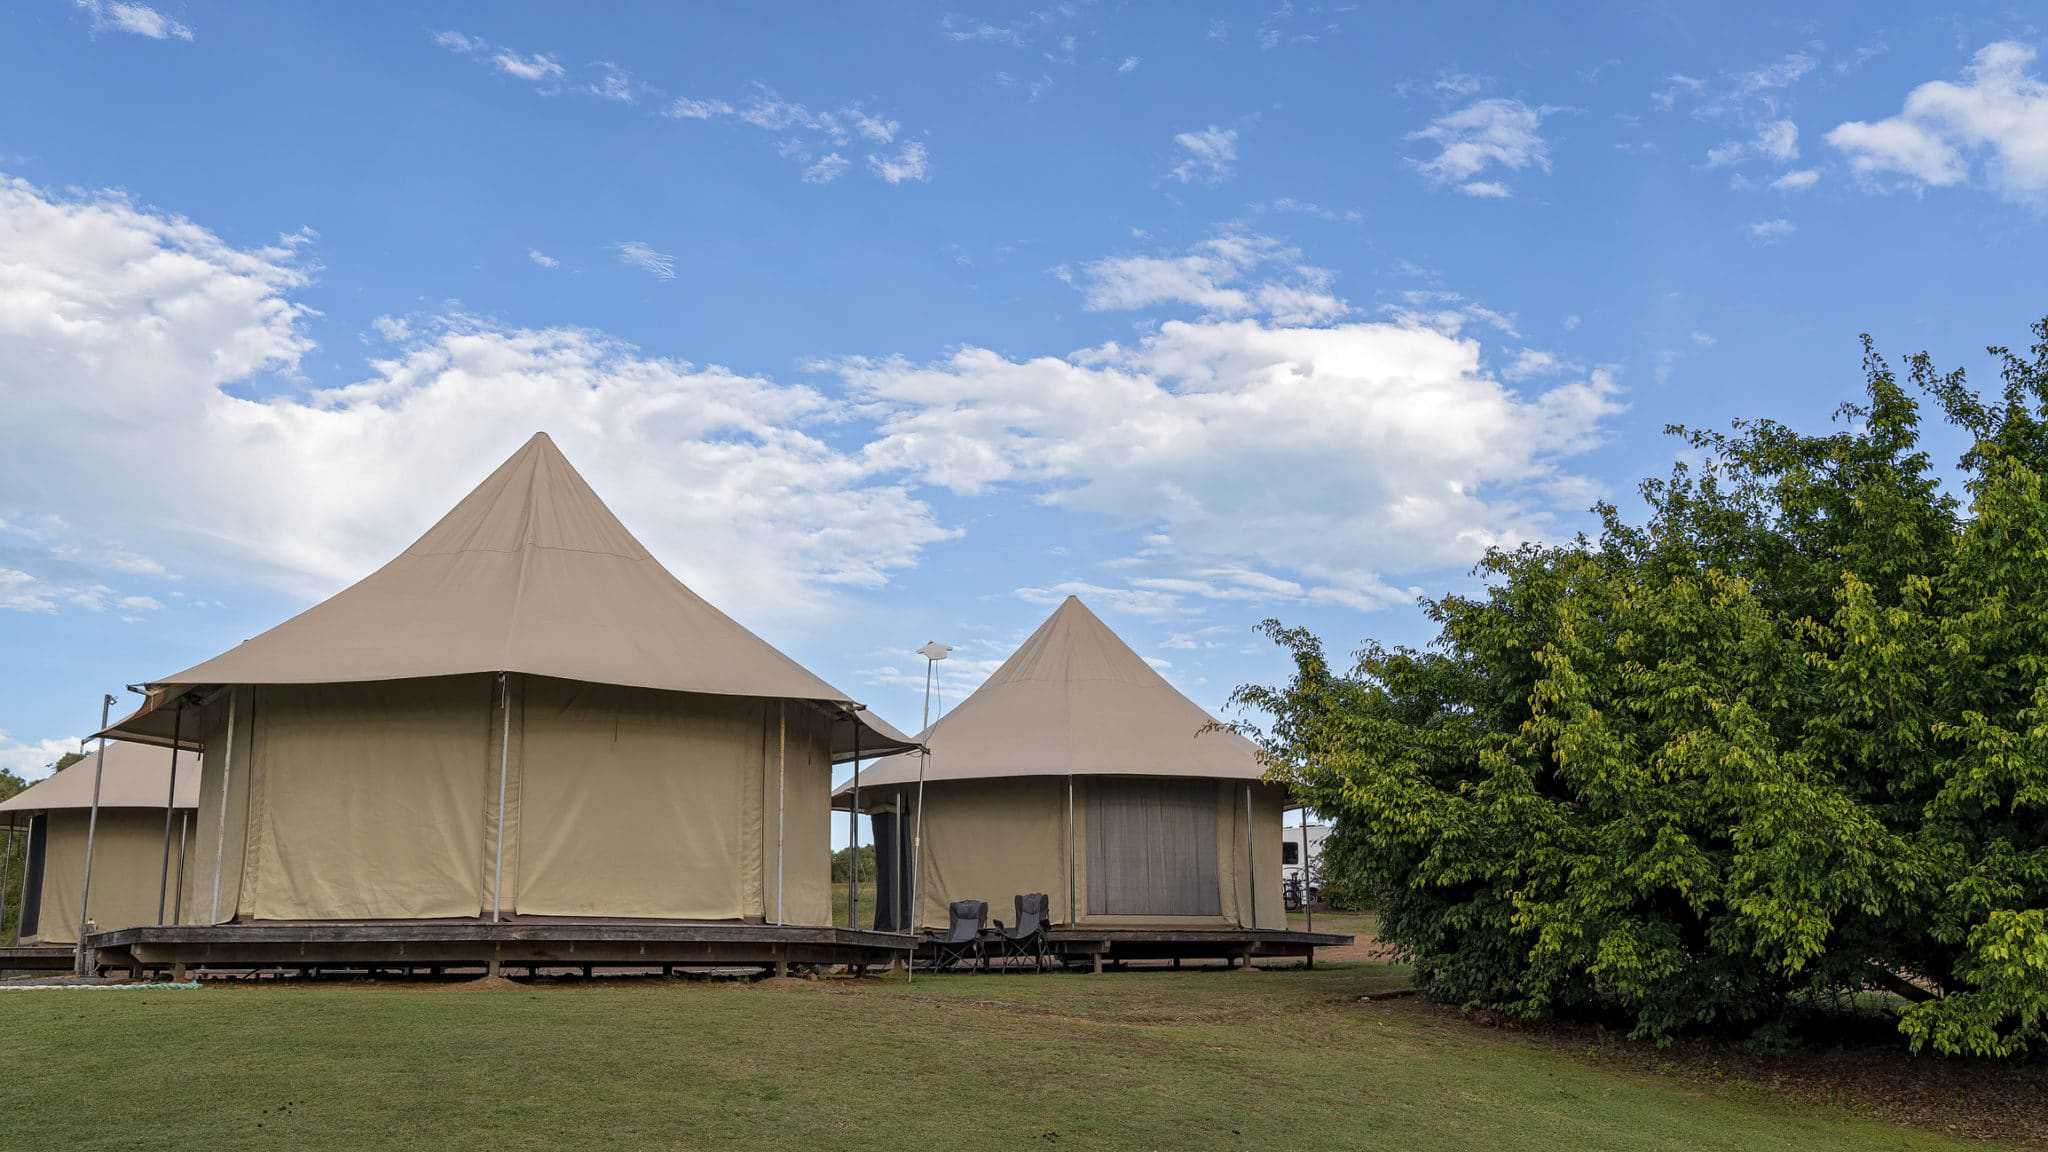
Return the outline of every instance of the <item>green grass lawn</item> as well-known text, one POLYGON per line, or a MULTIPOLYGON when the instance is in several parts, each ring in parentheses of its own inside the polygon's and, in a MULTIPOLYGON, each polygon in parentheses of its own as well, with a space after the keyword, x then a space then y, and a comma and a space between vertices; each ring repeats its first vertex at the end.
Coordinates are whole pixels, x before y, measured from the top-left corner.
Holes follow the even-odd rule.
POLYGON ((1907 1149, 1969 1147, 1736 1085, 1707 1084, 1598 1066, 1523 1037, 1479 1028, 1412 1000, 1359 1002, 1360 995, 1401 985, 1401 971, 1371 964, 1314 970, 1145 972, 844 981, 576 983, 484 989, 387 985, 208 987, 192 992, 0 992, 0 1144, 28 1149, 173 1148, 669 1149, 1017 1148, 1502 1149, 1907 1149))

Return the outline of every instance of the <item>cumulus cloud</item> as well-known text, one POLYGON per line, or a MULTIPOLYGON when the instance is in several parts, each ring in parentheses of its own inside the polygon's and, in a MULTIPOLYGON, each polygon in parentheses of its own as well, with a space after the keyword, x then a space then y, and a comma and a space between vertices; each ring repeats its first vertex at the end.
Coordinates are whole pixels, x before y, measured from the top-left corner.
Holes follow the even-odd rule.
POLYGON ((26 780, 35 781, 48 775, 50 767, 65 754, 82 750, 82 742, 80 738, 49 739, 33 742, 16 741, 5 729, 0 729, 0 770, 9 771, 26 780))
POLYGON ((1306 263, 1300 251, 1272 237, 1237 229, 1226 229, 1185 253, 1171 256, 1135 255, 1106 258, 1088 263, 1080 271, 1085 304, 1092 311, 1134 310, 1170 303, 1191 306, 1214 316, 1267 315, 1282 323, 1313 323, 1332 319, 1348 311, 1347 305, 1330 291, 1333 274, 1306 263))
POLYGON ((1184 184, 1198 180, 1210 183, 1218 183, 1232 176, 1237 155, 1236 145, 1239 132, 1212 124, 1202 129, 1177 134, 1173 139, 1184 155, 1169 171, 1172 176, 1184 184))
POLYGON ((1544 117, 1556 110, 1546 107, 1532 107, 1515 99, 1493 98, 1478 101, 1462 109, 1437 118, 1427 126, 1410 134, 1410 139, 1430 141, 1440 146, 1437 156, 1414 163, 1418 170, 1439 186, 1454 187, 1468 195, 1485 198, 1510 196, 1511 190, 1501 181, 1474 179, 1495 165, 1516 172, 1531 168, 1550 170, 1549 148, 1539 131, 1544 117))
POLYGON ((195 34, 190 27, 146 4, 127 2, 106 3, 101 0, 74 0, 75 6, 87 15, 94 33, 106 30, 118 31, 158 40, 173 39, 192 41, 195 34))
POLYGON ((867 170, 890 185, 929 180, 929 152, 924 142, 900 142, 902 124, 854 103, 831 110, 819 110, 785 98, 768 85, 757 83, 739 100, 679 98, 668 106, 667 115, 680 120, 710 121, 729 118, 775 136, 777 152, 803 165, 801 177, 807 183, 828 184, 837 180, 853 163, 844 153, 857 145, 875 148, 865 156, 867 170))
POLYGON ((1780 218, 1751 223, 1746 229, 1751 238, 1762 243, 1774 243, 1796 232, 1798 227, 1792 220, 1780 218))
MULTIPOLYGON (((1017 359, 969 346, 938 362, 850 358, 835 366, 860 397, 888 413, 864 454, 871 463, 966 496, 1005 486, 1025 489, 1048 504, 1168 527, 1176 564, 1203 568, 1162 573, 1224 590, 1253 587, 1223 570, 1265 573, 1334 602, 1370 605, 1401 597, 1376 574, 1466 565, 1487 546, 1541 536, 1551 529, 1549 491, 1569 479, 1563 461, 1591 446, 1618 401, 1614 383, 1599 372, 1527 395, 1485 375, 1479 342, 1403 324, 1278 325, 1240 320, 1168 321, 1135 346, 1103 345, 1060 357, 1017 359)), ((1132 584, 1133 611, 1171 612, 1179 599, 1211 594, 1193 584, 1132 584)))
POLYGON ((802 177, 805 183, 822 184, 831 183, 844 173, 851 163, 836 152, 822 157, 807 168, 802 177))
POLYGON ((529 260, 536 265, 542 268, 551 270, 559 267, 560 260, 536 248, 530 249, 527 255, 529 260))
POLYGON ((1787 172, 1773 181, 1770 187, 1783 191, 1801 191, 1811 188, 1819 182, 1820 175, 1817 169, 1801 169, 1787 172))
MULTIPOLYGON (((842 403, 813 389, 647 354, 595 331, 566 328, 516 329, 458 315, 414 322, 415 336, 344 387, 310 389, 292 382, 310 343, 295 292, 308 281, 299 248, 237 248, 200 225, 108 195, 76 199, 0 177, 0 381, 18 443, 0 459, 0 493, 174 564, 190 578, 265 585, 304 599, 327 595, 391 557, 537 429, 550 431, 626 523, 685 581, 741 618, 786 621, 822 611, 833 585, 875 586, 949 532, 902 482, 881 475, 822 435, 849 417, 842 403), (152 483, 136 486, 124 461, 149 458, 152 483)), ((64 598, 7 575, 4 594, 64 598)), ((120 610, 120 593, 86 588, 104 606, 120 610)))
POLYGON ((1825 140, 1849 159, 1854 169, 1866 177, 1896 176, 1911 185, 1941 187, 1957 185, 1969 177, 1972 159, 1982 157, 1986 181, 2003 196, 2019 202, 2040 203, 2048 194, 2048 84, 2030 72, 2037 50, 2018 42, 2000 41, 1977 51, 1961 82, 1935 81, 1919 85, 1907 96, 1901 114, 1872 122, 1848 121, 1829 132, 1825 140))

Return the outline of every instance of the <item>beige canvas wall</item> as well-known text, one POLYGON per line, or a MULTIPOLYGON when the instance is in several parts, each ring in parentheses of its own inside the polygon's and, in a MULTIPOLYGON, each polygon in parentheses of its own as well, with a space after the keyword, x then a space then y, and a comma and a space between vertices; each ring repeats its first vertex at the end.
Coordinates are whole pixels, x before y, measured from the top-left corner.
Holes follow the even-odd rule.
POLYGON ((761 818, 748 780, 759 770, 761 701, 692 696, 532 677, 526 690, 517 910, 527 914, 732 919, 748 914, 739 862, 749 839, 743 830, 761 818))
POLYGON ((484 898, 478 872, 483 824, 476 805, 487 780, 487 737, 495 709, 495 677, 472 676, 362 684, 265 686, 257 694, 250 762, 248 840, 239 911, 254 919, 430 918, 478 915, 484 898))
POLYGON ((233 765, 228 760, 228 692, 186 722, 207 740, 187 878, 185 921, 487 916, 497 882, 497 807, 501 766, 506 792, 503 910, 506 914, 774 919, 778 718, 787 723, 783 799, 783 916, 787 923, 825 924, 830 917, 829 722, 811 705, 602 686, 514 674, 503 685, 492 675, 332 686, 273 685, 235 690, 233 765), (219 914, 212 904, 216 848, 221 861, 219 914), (224 837, 221 820, 223 780, 228 794, 224 837))
POLYGON ((204 709, 187 715, 184 723, 199 733, 205 747, 200 759, 201 783, 181 922, 198 924, 231 921, 239 904, 246 844, 254 690, 246 687, 222 693, 204 709), (232 714, 234 732, 232 756, 229 747, 229 723, 232 714), (222 803, 223 787, 228 792, 225 810, 222 803))
MULTIPOLYGON (((102 930, 156 923, 164 850, 163 811, 144 809, 102 809, 94 835, 92 891, 88 917, 102 930)), ((89 813, 82 810, 56 810, 48 814, 43 880, 36 933, 24 939, 29 943, 76 943, 89 813)), ((173 824, 171 869, 175 880, 177 841, 173 824)))
MULTIPOLYGON (((927 928, 944 926, 950 900, 987 899, 993 916, 1009 920, 1013 894, 1040 890, 1049 894, 1054 921, 1070 923, 1066 818, 1067 782, 1064 777, 1012 777, 930 783, 926 787, 923 864, 920 870, 919 923, 927 928)), ((1282 789, 1272 785, 1251 783, 1252 844, 1247 849, 1244 781, 1215 781, 1217 861, 1221 916, 1087 916, 1088 800, 1085 786, 1075 791, 1074 890, 1084 923, 1126 925, 1286 927, 1281 892, 1282 789)))
POLYGON ((927 784, 918 898, 921 926, 945 926, 951 900, 977 899, 989 901, 991 917, 1011 922, 1014 895, 1042 891, 1050 897, 1055 920, 1064 920, 1068 899, 1066 834, 1066 781, 1058 777, 1015 777, 927 784))

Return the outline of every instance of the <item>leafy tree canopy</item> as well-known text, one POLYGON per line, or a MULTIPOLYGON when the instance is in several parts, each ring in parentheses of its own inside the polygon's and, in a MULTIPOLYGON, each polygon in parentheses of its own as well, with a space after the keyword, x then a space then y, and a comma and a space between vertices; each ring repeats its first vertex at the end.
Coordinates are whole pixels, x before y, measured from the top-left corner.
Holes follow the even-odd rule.
POLYGON ((2048 452, 2048 320, 2025 356, 1997 347, 2003 386, 1988 397, 1916 355, 1902 383, 1865 337, 1863 398, 1842 407, 1835 431, 1813 436, 1768 420, 1737 421, 1727 433, 1672 428, 1694 458, 1640 488, 1648 512, 1638 523, 1602 505, 1598 537, 1493 552, 1480 565, 1486 591, 1423 603, 1440 634, 1427 650, 1365 645, 1347 670, 1334 666, 1313 634, 1267 622, 1295 664, 1288 684, 1239 688, 1234 700, 1268 715, 1263 744, 1270 768, 1339 822, 1328 855, 1333 877, 1371 894, 1385 938, 1413 961, 1421 984, 1438 998, 1524 1014, 1619 1013, 1641 1037, 1774 1025, 1796 1007, 1873 988, 1898 998, 1901 1029, 1914 1049, 2006 1057, 2048 1046, 2048 452), (1957 498, 1944 487, 1922 445, 1922 403, 1967 437, 1957 498))

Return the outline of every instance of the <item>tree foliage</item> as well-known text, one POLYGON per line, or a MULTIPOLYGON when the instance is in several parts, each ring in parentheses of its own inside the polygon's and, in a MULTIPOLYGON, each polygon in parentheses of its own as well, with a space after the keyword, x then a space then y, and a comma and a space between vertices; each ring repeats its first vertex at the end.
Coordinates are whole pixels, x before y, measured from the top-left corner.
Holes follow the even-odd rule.
POLYGON ((1420 983, 1436 997, 1524 1014, 1619 1013, 1641 1037, 1775 1025, 1797 1006, 1870 989, 1894 996, 1912 1048, 2003 1057, 2048 1047, 2048 471, 2048 320, 2025 357, 1997 347, 2004 385, 1989 399, 1917 355, 1902 383, 1865 338, 1864 398, 1842 407, 1835 431, 1812 436, 1767 420, 1737 422, 1727 433, 1676 429, 1693 459, 1640 486, 1647 513, 1638 523, 1603 505, 1598 538, 1492 552, 1480 565, 1485 592, 1423 602, 1440 635, 1427 650, 1367 646, 1341 671, 1308 631, 1266 624, 1296 668, 1288 684, 1239 688, 1235 700, 1268 716, 1262 740, 1269 767, 1340 824, 1328 854, 1333 877, 1371 894, 1385 939, 1413 962, 1420 983), (1922 399, 1967 439, 1953 496, 1922 448, 1922 399))

